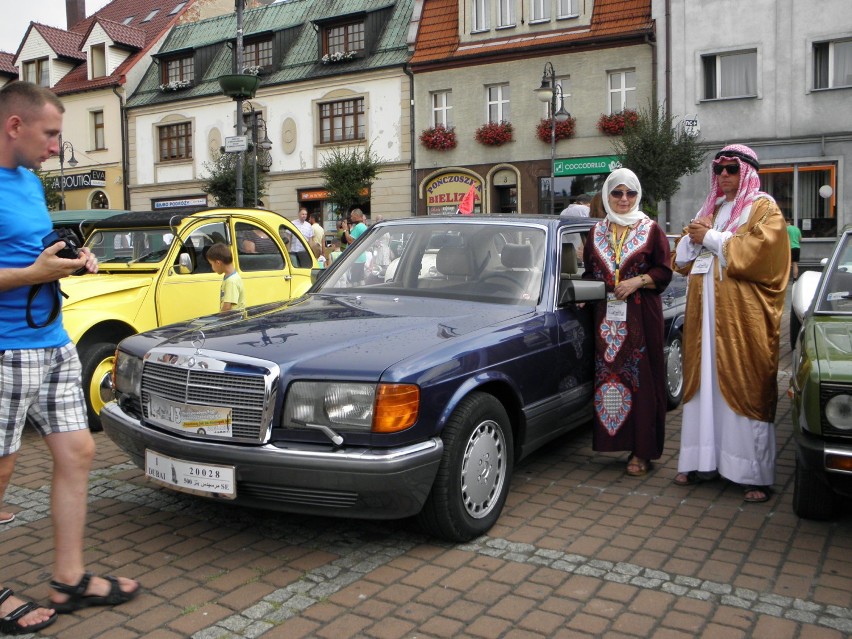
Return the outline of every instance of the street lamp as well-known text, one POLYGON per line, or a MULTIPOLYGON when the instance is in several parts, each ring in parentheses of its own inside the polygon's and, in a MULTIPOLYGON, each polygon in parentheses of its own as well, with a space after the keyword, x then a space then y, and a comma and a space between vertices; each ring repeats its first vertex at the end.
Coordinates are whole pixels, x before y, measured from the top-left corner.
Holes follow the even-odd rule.
POLYGON ((67 148, 70 152, 70 158, 68 161, 69 166, 73 168, 77 166, 78 162, 74 155, 74 147, 70 141, 63 141, 62 135, 60 133, 59 140, 59 150, 58 157, 60 165, 60 180, 61 202, 61 210, 66 210, 64 175, 65 153, 67 148))
POLYGON ((259 195, 258 192, 258 148, 267 153, 272 147, 272 143, 268 136, 266 123, 264 119, 255 109, 253 104, 249 100, 242 103, 243 113, 251 115, 252 150, 254 189, 254 207, 257 208, 259 195), (263 132, 263 140, 258 141, 260 128, 263 132))
POLYGON ((551 130, 550 149, 551 153, 550 170, 550 214, 555 213, 555 177, 554 173, 555 155, 555 139, 556 121, 565 122, 571 117, 564 107, 564 97, 561 85, 556 83, 556 74, 552 64, 548 61, 545 66, 541 86, 534 90, 541 102, 549 103, 549 115, 551 122, 551 130), (557 95, 559 108, 557 109, 557 95))

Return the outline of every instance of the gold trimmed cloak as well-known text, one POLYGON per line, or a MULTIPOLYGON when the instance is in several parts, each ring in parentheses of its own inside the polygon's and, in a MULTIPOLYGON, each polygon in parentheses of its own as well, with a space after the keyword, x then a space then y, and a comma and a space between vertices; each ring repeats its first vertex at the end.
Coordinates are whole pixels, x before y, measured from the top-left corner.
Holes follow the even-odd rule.
POLYGON ((692 262, 678 269, 672 252, 672 268, 678 272, 689 276, 684 331, 684 403, 693 398, 700 385, 703 300, 703 277, 714 277, 716 362, 719 389, 730 408, 736 413, 758 421, 773 422, 777 401, 777 370, 779 358, 780 326, 790 268, 790 249, 785 220, 776 204, 768 198, 759 198, 753 203, 749 219, 723 244, 723 254, 727 263, 720 280, 718 260, 714 260, 712 270, 705 275, 691 275, 692 262))

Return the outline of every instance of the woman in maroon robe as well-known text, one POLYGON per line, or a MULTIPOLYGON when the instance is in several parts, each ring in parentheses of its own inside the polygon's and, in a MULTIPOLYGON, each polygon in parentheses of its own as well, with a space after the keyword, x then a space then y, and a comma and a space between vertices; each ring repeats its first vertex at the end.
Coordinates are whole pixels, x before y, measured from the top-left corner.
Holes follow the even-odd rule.
POLYGON ((629 169, 616 169, 607 179, 603 188, 603 202, 608 215, 594 226, 584 247, 584 278, 605 281, 608 300, 596 305, 594 311, 595 348, 595 422, 593 434, 593 449, 600 452, 630 451, 626 473, 633 476, 645 475, 652 466, 651 461, 661 456, 664 444, 666 408, 664 346, 664 322, 660 294, 668 285, 672 277, 668 240, 660 227, 638 208, 642 193, 638 178, 629 169))

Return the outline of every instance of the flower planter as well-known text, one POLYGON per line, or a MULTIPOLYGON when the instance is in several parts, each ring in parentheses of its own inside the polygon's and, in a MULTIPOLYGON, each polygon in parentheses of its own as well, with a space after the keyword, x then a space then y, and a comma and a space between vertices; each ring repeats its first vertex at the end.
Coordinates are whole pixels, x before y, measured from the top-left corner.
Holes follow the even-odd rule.
POLYGON ((499 122, 488 122, 477 129, 475 135, 475 139, 481 144, 488 146, 499 146, 512 141, 513 129, 512 123, 504 120, 499 122))
POLYGON ((254 75, 244 74, 221 75, 218 80, 223 93, 235 99, 240 98, 253 98, 260 83, 260 78, 254 75))
MULTIPOLYGON (((555 141, 571 138, 575 132, 576 120, 570 116, 566 121, 559 121, 557 118, 555 129, 555 141)), ((550 143, 551 139, 551 119, 542 119, 536 127, 536 136, 543 142, 550 143)))
POLYGON ((623 134, 626 126, 635 124, 638 120, 638 115, 636 111, 626 109, 622 112, 608 115, 604 114, 598 119, 597 127, 600 132, 606 135, 614 136, 623 134))
POLYGON ((424 130, 421 134, 419 139, 422 145, 429 149, 441 151, 454 149, 458 145, 454 128, 448 128, 440 124, 424 130))

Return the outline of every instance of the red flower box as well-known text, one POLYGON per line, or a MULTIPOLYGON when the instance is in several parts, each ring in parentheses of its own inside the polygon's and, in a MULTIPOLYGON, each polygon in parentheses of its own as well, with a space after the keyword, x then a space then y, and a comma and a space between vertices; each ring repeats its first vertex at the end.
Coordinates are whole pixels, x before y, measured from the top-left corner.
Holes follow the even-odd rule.
POLYGON ((638 112, 626 109, 622 112, 608 115, 603 113, 598 121, 597 126, 598 130, 603 134, 613 136, 622 134, 627 126, 635 125, 638 120, 638 112))
MULTIPOLYGON (((572 116, 563 122, 557 119, 555 129, 555 141, 569 138, 574 136, 576 121, 572 116)), ((551 139, 551 119, 542 119, 536 127, 536 136, 543 142, 549 143, 551 139)))
POLYGON ((488 122, 477 129, 475 133, 475 138, 479 143, 489 146, 499 146, 512 141, 513 127, 510 121, 501 121, 499 122, 488 122))
POLYGON ((427 148, 434 150, 450 150, 455 148, 457 144, 456 134, 454 128, 448 128, 441 124, 425 129, 421 134, 419 139, 422 145, 427 148))

